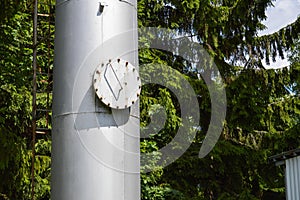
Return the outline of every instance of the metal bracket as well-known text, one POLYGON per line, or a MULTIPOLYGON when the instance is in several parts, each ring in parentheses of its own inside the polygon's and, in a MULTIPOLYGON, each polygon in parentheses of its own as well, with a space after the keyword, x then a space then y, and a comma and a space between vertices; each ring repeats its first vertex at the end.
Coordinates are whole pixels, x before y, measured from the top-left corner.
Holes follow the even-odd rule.
POLYGON ((103 13, 105 6, 109 6, 108 5, 106 2, 102 1, 101 2, 100 0, 99 5, 97 16, 99 16, 103 13))

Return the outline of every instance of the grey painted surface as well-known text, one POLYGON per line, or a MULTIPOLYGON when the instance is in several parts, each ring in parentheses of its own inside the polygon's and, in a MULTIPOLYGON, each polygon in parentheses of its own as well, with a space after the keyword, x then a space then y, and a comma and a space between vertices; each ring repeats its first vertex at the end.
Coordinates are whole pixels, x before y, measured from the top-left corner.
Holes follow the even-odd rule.
POLYGON ((286 192, 287 200, 299 200, 300 198, 300 156, 292 158, 286 160, 286 192))
POLYGON ((99 0, 57 0, 56 20, 55 55, 53 103, 52 161, 51 200, 140 200, 139 159, 139 118, 138 103, 129 109, 117 110, 110 110, 98 100, 92 87, 93 74, 98 64, 109 59, 121 58, 128 61, 138 68, 137 57, 137 31, 127 32, 137 27, 135 0, 130 1, 106 0, 103 12, 99 14, 99 0))

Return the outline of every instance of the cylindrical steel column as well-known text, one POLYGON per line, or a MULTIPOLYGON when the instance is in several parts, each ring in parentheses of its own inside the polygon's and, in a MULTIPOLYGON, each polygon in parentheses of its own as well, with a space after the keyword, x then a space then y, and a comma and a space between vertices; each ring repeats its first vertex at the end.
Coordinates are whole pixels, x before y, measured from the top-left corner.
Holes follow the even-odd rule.
POLYGON ((119 59, 126 60, 137 68, 138 64, 137 57, 137 23, 136 0, 109 0, 105 1, 93 0, 57 0, 56 15, 55 56, 53 102, 52 155, 52 161, 51 200, 140 200, 139 155, 139 110, 137 102, 130 109, 114 110, 102 104, 96 95, 93 86, 93 75, 97 66, 107 63, 111 59, 119 59))

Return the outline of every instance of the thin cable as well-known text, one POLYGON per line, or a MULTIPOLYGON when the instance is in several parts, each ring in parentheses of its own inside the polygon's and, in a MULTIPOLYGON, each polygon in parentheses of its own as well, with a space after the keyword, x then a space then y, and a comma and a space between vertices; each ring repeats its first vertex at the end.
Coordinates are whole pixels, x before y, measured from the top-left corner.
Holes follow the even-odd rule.
POLYGON ((35 160, 35 152, 36 132, 36 108, 37 110, 36 102, 37 82, 37 76, 36 78, 37 72, 37 28, 38 4, 38 0, 34 0, 34 6, 33 25, 33 87, 32 96, 33 94, 32 101, 32 152, 31 181, 32 181, 31 188, 31 196, 32 200, 36 199, 35 198, 35 191, 34 193, 35 186, 34 188, 35 182, 35 166, 34 168, 35 160))
POLYGON ((133 4, 127 1, 123 0, 118 0, 121 2, 128 4, 134 8, 136 11, 137 9, 137 7, 133 4))
MULTIPOLYGON (((47 44, 47 54, 48 58, 47 69, 47 89, 46 94, 47 92, 46 109, 49 110, 50 106, 50 83, 51 81, 50 66, 51 48, 50 38, 49 39, 48 37, 47 44)), ((51 0, 48 0, 49 15, 48 20, 48 27, 49 37, 50 37, 51 29, 51 0)), ((49 111, 46 111, 46 127, 49 128, 49 111)))
POLYGON ((57 7, 62 5, 71 1, 72 0, 67 0, 63 1, 59 3, 57 3, 56 7, 57 5, 57 7))

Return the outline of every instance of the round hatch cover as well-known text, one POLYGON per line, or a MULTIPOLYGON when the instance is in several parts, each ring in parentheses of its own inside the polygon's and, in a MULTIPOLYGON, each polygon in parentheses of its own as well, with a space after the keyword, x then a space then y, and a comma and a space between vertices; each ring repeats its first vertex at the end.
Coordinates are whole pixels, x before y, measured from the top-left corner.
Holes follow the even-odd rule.
POLYGON ((139 97, 141 89, 141 81, 138 72, 133 65, 126 61, 121 59, 118 59, 114 61, 108 61, 107 63, 103 63, 98 66, 94 74, 94 83, 93 83, 95 91, 100 100, 105 104, 110 107, 116 109, 124 109, 129 107, 137 101, 139 97))

